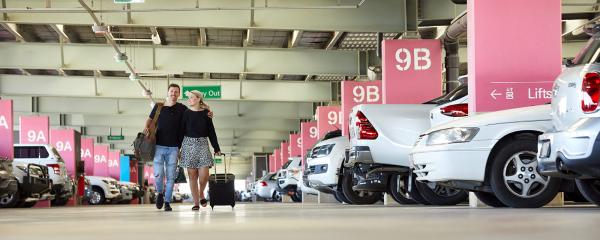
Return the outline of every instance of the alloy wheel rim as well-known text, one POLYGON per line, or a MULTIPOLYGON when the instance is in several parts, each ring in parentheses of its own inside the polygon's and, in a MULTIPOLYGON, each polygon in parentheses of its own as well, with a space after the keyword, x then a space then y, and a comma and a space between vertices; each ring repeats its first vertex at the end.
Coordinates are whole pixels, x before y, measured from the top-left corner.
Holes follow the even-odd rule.
POLYGON ((531 151, 521 151, 511 156, 504 165, 503 172, 503 180, 506 187, 511 194, 523 198, 532 198, 542 194, 547 187, 550 177, 541 175, 537 170, 537 166, 536 153, 531 151))
POLYGON ((91 199, 92 204, 97 204, 99 203, 101 198, 99 193, 94 191, 92 194, 91 199))
POLYGON ((12 201, 13 197, 14 199, 14 194, 11 194, 5 197, 0 198, 0 204, 5 205, 12 201))

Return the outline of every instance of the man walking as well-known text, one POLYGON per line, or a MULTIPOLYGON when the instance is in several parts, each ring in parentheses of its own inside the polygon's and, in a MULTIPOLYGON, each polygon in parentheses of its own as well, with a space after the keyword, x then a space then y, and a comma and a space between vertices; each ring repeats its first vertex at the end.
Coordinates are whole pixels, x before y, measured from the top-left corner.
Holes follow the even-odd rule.
MULTIPOLYGON (((156 149, 153 162, 154 164, 155 186, 158 193, 156 200, 156 207, 160 209, 164 207, 164 211, 172 211, 170 204, 172 198, 177 160, 182 139, 181 132, 182 117, 187 107, 177 101, 181 93, 181 89, 179 85, 175 84, 170 84, 168 88, 168 95, 158 117, 156 129, 156 149), (165 184, 165 176, 166 178, 166 187, 165 184)), ((144 132, 147 133, 158 106, 157 103, 150 114, 149 118, 146 122, 144 132)))

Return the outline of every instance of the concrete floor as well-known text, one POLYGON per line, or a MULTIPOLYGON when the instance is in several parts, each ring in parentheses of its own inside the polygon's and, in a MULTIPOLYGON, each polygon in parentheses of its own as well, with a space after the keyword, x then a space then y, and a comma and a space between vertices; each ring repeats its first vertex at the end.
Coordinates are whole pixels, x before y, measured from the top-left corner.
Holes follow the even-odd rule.
POLYGON ((429 239, 445 240, 450 239, 545 239, 577 240, 586 239, 600 239, 600 208, 586 206, 534 209, 500 209, 484 208, 474 209, 466 206, 450 207, 365 206, 264 203, 257 204, 238 204, 233 212, 230 207, 217 207, 213 213, 208 207, 199 212, 190 211, 191 205, 183 204, 175 204, 173 213, 155 209, 152 205, 127 205, 41 209, 0 209, 0 240, 25 239, 38 239, 42 240, 63 239, 150 239, 173 240, 202 239, 406 239, 414 240, 429 239))

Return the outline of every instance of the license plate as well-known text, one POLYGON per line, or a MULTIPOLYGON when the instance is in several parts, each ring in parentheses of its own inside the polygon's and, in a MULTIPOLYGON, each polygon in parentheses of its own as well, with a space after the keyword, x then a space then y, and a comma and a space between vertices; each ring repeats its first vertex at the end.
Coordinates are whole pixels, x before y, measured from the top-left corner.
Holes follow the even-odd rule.
POLYGON ((541 142, 543 143, 542 144, 539 155, 540 158, 546 158, 550 156, 551 144, 549 140, 545 140, 541 142))

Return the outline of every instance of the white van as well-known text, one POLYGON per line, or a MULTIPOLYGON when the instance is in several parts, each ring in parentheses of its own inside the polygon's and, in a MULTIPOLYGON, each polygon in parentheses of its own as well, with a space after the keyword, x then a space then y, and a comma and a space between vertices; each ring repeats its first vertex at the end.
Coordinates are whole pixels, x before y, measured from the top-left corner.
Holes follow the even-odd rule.
POLYGON ((30 164, 30 163, 42 165, 48 167, 50 179, 52 180, 52 189, 51 193, 56 196, 52 203, 54 205, 65 205, 74 194, 73 185, 68 176, 64 161, 55 148, 47 144, 14 144, 14 163, 19 163, 30 164))

